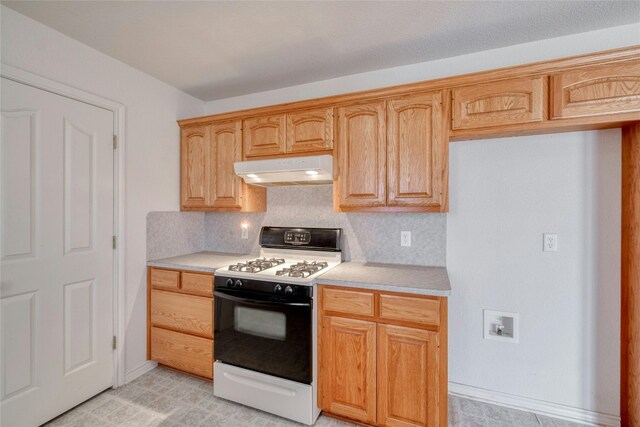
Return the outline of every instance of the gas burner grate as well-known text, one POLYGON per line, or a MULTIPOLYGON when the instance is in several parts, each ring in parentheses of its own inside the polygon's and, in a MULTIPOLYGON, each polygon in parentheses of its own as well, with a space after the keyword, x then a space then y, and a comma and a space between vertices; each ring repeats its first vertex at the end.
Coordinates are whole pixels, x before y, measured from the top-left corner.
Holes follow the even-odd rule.
POLYGON ((245 262, 240 262, 236 264, 229 265, 229 271, 233 271, 255 273, 271 268, 275 266, 280 265, 285 263, 285 259, 281 258, 268 258, 265 257, 256 259, 252 260, 249 260, 245 262))
POLYGON ((284 268, 275 272, 276 276, 281 276, 302 278, 306 278, 328 266, 328 262, 310 261, 303 261, 298 263, 290 265, 288 268, 284 268))

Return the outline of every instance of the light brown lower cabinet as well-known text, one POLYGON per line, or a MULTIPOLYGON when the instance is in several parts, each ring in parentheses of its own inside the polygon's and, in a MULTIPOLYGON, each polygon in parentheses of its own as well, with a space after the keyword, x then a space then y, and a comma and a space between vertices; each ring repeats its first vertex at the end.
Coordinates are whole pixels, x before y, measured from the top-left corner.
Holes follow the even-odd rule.
POLYGON ((438 333, 412 328, 381 324, 377 326, 378 338, 378 414, 377 419, 379 424, 387 426, 437 426, 437 367, 438 333))
POLYGON ((148 267, 148 276, 147 320, 148 328, 147 358, 169 367, 209 379, 213 379, 213 274, 148 267))
POLYGON ((376 324, 372 322, 329 316, 323 318, 323 337, 322 342, 324 358, 322 365, 330 370, 324 377, 322 407, 325 411, 352 419, 370 423, 376 423, 376 324))
POLYGON ((447 426, 447 302, 446 298, 352 289, 320 285, 320 347, 319 406, 326 413, 369 425, 384 426, 447 426), (403 306, 405 315, 389 316, 390 310, 398 305, 398 301, 403 306), (359 308, 355 313, 348 310, 356 300, 359 308), (429 316, 414 316, 410 314, 427 310, 429 316))

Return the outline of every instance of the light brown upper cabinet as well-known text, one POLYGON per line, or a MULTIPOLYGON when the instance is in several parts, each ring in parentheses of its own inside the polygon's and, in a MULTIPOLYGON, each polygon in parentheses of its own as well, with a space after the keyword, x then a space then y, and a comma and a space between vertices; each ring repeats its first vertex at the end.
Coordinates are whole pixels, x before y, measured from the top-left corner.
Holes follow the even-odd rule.
POLYGON ((387 100, 338 108, 337 159, 337 189, 334 199, 336 211, 412 211, 435 212, 446 211, 447 171, 448 142, 442 91, 392 98, 387 100))
POLYGON ((286 149, 287 153, 300 153, 315 152, 325 150, 331 150, 333 147, 333 108, 322 108, 319 109, 295 112, 286 115, 286 129, 287 133, 286 144, 286 149))
POLYGON ((591 66, 559 73, 551 76, 552 104, 552 119, 590 116, 640 111, 640 61, 631 61, 618 64, 591 66))
POLYGON ((338 144, 339 208, 344 209, 368 207, 381 207, 386 205, 386 161, 387 155, 385 109, 385 101, 371 102, 373 103, 351 105, 338 108, 338 144))
POLYGON ((545 77, 528 77, 523 78, 476 84, 452 89, 452 129, 469 129, 535 122, 541 122, 544 118, 545 104, 545 77))
POLYGON ((266 210, 266 189, 246 184, 242 179, 235 175, 233 163, 242 159, 242 124, 240 120, 229 122, 218 123, 206 126, 186 127, 182 129, 181 148, 181 209, 188 211, 228 211, 259 212, 266 210))
POLYGON ((274 115, 245 119, 243 123, 243 132, 244 152, 245 158, 280 155, 286 153, 286 118, 285 114, 274 115))
POLYGON ((284 114, 257 117, 245 119, 243 123, 243 133, 244 155, 246 159, 269 157, 298 153, 302 155, 325 152, 333 148, 333 108, 320 108, 308 110, 294 111, 284 114))
POLYGON ((208 126, 196 126, 198 127, 183 128, 181 131, 181 204, 183 208, 197 208, 206 207, 209 203, 210 159, 210 148, 209 144, 210 136, 208 126))
POLYGON ((442 207, 445 202, 445 192, 447 164, 448 144, 442 105, 442 92, 434 92, 392 99, 387 102, 387 206, 442 207))
POLYGON ((214 125, 211 126, 211 147, 210 151, 212 168, 211 173, 210 191, 211 193, 211 205, 215 207, 222 207, 241 208, 242 201, 241 198, 243 180, 235 175, 234 168, 234 162, 242 161, 242 124, 239 120, 234 122, 214 125))

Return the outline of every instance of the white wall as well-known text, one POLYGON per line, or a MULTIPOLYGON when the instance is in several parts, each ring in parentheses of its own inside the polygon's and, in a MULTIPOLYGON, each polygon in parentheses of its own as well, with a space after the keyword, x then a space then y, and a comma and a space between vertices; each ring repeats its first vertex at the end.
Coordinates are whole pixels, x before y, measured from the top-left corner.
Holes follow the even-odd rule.
POLYGON ((619 416, 620 259, 620 129, 454 143, 450 147, 450 211, 447 218, 447 265, 453 290, 450 300, 450 382, 619 416), (483 339, 482 309, 516 312, 520 314, 520 338, 517 344, 483 339), (542 236, 544 232, 558 233, 558 252, 542 252, 542 236))
POLYGON ((268 91, 207 102, 205 106, 205 114, 211 114, 333 95, 420 81, 486 70, 607 50, 640 44, 640 23, 522 44, 433 61, 395 67, 268 91))
POLYGON ((179 130, 175 119, 203 115, 202 102, 141 72, 11 10, 1 5, 1 62, 46 77, 52 80, 108 98, 126 106, 126 237, 126 256, 125 267, 127 324, 125 370, 130 373, 146 361, 146 291, 145 274, 146 252, 146 214, 155 210, 179 210, 179 130))

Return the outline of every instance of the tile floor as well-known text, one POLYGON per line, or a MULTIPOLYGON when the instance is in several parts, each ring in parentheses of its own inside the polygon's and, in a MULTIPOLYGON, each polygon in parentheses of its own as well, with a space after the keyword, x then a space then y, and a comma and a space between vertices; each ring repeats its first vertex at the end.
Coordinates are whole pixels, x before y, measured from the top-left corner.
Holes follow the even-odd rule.
MULTIPOLYGON (((290 426, 303 426, 297 423, 215 397, 214 398, 212 383, 164 368, 158 367, 127 385, 115 390, 108 390, 51 421, 45 426, 86 427, 118 426, 127 427, 194 427, 199 426, 216 427, 220 426, 229 427, 267 426, 271 427, 290 426)), ((483 403, 450 395, 449 420, 451 426, 480 427, 504 427, 508 426, 523 427, 538 426, 561 427, 577 427, 581 425, 526 412, 519 411, 483 403)), ((320 427, 343 427, 355 425, 321 416, 314 426, 320 427)))

